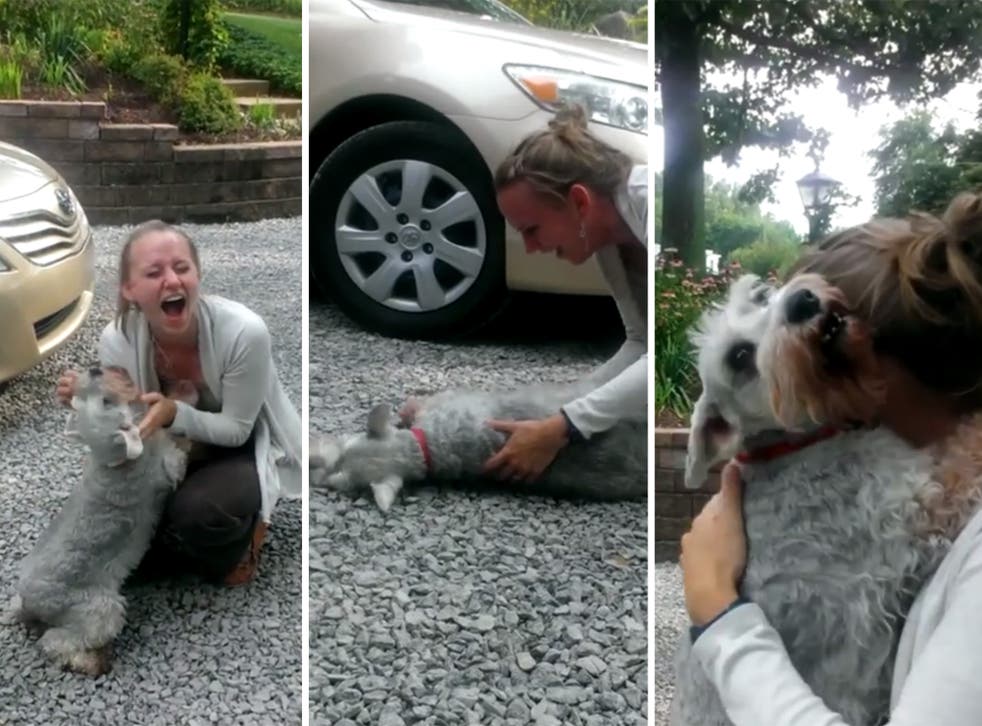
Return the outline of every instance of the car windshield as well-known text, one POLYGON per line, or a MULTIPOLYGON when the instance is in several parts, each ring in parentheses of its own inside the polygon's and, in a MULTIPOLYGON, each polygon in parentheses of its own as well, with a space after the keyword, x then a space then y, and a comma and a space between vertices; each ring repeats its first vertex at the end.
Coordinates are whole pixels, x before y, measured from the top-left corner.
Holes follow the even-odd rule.
POLYGON ((393 3, 431 7, 484 16, 488 16, 495 20, 529 25, 529 21, 519 14, 497 0, 388 0, 393 3))

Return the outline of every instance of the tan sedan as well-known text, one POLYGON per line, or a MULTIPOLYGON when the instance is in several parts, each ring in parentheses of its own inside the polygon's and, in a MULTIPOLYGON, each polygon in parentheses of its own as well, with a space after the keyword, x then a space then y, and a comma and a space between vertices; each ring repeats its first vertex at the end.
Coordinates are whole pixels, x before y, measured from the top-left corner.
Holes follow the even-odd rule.
POLYGON ((86 319, 92 306, 95 256, 91 230, 85 214, 72 191, 56 171, 36 156, 20 148, 0 142, 0 382, 4 382, 32 367, 67 343, 86 319))
POLYGON ((518 234, 507 226, 496 207, 491 172, 522 137, 545 126, 561 101, 577 102, 587 108, 593 131, 640 162, 647 162, 647 51, 644 45, 535 27, 496 0, 312 0, 310 4, 309 112, 310 158, 310 261, 313 278, 348 315, 369 329, 404 338, 439 338, 471 330, 491 318, 511 291, 607 294, 595 264, 576 267, 550 256, 526 254, 518 234))

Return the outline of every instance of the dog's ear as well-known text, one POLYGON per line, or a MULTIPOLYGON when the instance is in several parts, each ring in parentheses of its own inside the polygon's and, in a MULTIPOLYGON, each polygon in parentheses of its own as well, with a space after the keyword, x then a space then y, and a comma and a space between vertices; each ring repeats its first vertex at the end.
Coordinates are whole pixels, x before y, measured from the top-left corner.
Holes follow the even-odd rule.
POLYGON ((690 432, 688 441, 684 482, 687 489, 697 489, 706 481, 710 469, 714 464, 731 458, 737 451, 740 435, 734 424, 726 420, 721 414, 718 407, 704 391, 696 403, 692 416, 690 432))
POLYGON ((381 481, 371 483, 372 492, 377 505, 384 512, 388 511, 403 485, 403 479, 397 475, 392 474, 385 477, 381 481))
POLYGON ((390 421, 392 411, 388 405, 381 404, 374 407, 369 414, 368 419, 367 431, 368 437, 377 439, 384 438, 389 434, 392 428, 390 421))

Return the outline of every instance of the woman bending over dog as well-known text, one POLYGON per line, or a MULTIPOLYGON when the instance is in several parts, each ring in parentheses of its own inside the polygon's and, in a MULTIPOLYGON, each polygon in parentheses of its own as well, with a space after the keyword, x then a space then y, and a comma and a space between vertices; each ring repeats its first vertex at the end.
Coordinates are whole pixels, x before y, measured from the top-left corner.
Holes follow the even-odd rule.
MULTIPOLYGON (((193 442, 185 480, 171 496, 145 563, 178 563, 199 574, 232 585, 246 584, 255 577, 259 553, 273 508, 280 495, 298 497, 301 491, 301 418, 281 386, 272 358, 270 333, 261 317, 240 303, 199 292, 201 270, 196 246, 182 230, 159 221, 149 221, 134 229, 123 247, 120 259, 118 305, 115 319, 103 329, 99 347, 100 364, 125 369, 149 409, 139 425, 144 439, 162 427, 193 442), (192 385, 198 403, 193 406, 181 400, 192 385)), ((78 373, 68 370, 57 382, 57 395, 66 406, 71 400, 78 373)))
POLYGON ((620 420, 644 421, 646 416, 647 384, 647 165, 635 165, 629 157, 593 136, 588 130, 583 110, 576 106, 557 115, 547 128, 524 139, 498 167, 494 180, 499 208, 510 225, 520 232, 527 252, 553 254, 577 266, 594 257, 620 311, 627 339, 614 356, 591 374, 592 391, 562 406, 554 415, 541 420, 489 422, 492 427, 509 436, 504 447, 486 462, 485 471, 503 478, 533 481, 541 475, 563 447, 612 428, 620 420))
MULTIPOLYGON (((895 660, 888 726, 965 725, 982 723, 982 642, 982 508, 978 508, 980 479, 961 476, 955 470, 982 471, 982 423, 966 419, 982 411, 982 195, 960 194, 940 219, 917 213, 906 219, 879 219, 828 238, 799 262, 795 272, 815 272, 843 291, 856 313, 870 323, 886 384, 886 397, 879 420, 916 447, 932 446, 954 471, 938 471, 951 504, 948 527, 958 537, 938 570, 919 593, 907 617, 895 660)), ((796 672, 779 637, 758 607, 736 596, 746 557, 739 470, 732 463, 724 469, 721 488, 696 518, 681 543, 686 605, 697 631, 693 652, 713 681, 734 726, 850 726, 823 705, 796 672)))

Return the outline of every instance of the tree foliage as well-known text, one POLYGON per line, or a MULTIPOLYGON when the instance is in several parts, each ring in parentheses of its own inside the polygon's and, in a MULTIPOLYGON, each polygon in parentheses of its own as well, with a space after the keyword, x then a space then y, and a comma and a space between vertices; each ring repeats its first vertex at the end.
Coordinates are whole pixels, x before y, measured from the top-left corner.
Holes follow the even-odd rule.
POLYGON ((982 134, 975 130, 960 135, 951 123, 939 128, 934 115, 927 111, 920 111, 880 130, 881 143, 870 154, 874 161, 877 214, 888 216, 902 216, 914 209, 934 213, 941 213, 953 197, 961 191, 982 188, 982 134))
POLYGON ((741 149, 752 145, 788 153, 795 143, 810 141, 816 132, 787 108, 792 90, 816 85, 823 74, 833 76, 853 107, 886 96, 899 102, 918 101, 944 94, 979 71, 982 40, 982 3, 917 2, 853 0, 659 0, 654 6, 656 75, 661 87, 665 137, 665 243, 678 248, 686 261, 694 265, 703 255, 704 225, 701 219, 702 161, 719 156, 730 165, 737 162, 741 149))

